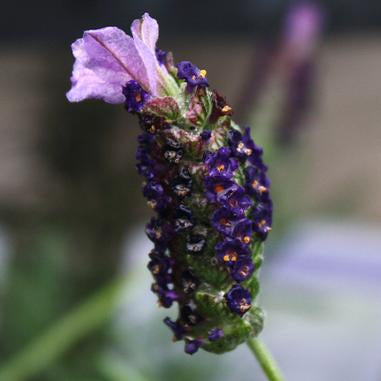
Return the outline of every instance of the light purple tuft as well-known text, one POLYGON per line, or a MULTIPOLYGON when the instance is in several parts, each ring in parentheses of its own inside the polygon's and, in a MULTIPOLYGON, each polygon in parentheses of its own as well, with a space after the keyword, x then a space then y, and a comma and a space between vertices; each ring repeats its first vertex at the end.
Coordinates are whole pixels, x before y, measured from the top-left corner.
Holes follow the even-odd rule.
POLYGON ((148 92, 155 96, 160 92, 161 81, 159 73, 160 68, 155 53, 155 49, 158 36, 158 23, 145 12, 141 20, 135 20, 131 27, 133 38, 116 27, 107 27, 95 30, 85 31, 83 37, 75 41, 72 45, 72 49, 75 59, 71 80, 72 86, 66 97, 71 102, 77 102, 87 99, 101 99, 108 103, 123 103, 125 98, 122 92, 123 87, 129 80, 135 80, 148 92))

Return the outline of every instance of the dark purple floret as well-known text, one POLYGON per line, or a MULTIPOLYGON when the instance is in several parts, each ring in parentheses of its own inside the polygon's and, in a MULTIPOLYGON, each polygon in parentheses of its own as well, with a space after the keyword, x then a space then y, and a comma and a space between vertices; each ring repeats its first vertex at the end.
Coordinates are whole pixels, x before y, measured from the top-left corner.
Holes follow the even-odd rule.
POLYGON ((190 294, 194 292, 197 288, 199 284, 199 279, 194 276, 190 270, 186 270, 182 273, 181 280, 183 290, 185 294, 190 294))
POLYGON ((189 234, 187 238, 186 245, 187 250, 190 252, 194 254, 200 253, 203 249, 205 245, 206 241, 206 232, 202 229, 197 226, 189 233, 189 234))
POLYGON ((145 104, 149 97, 149 93, 144 90, 137 81, 133 80, 129 80, 125 86, 122 91, 125 98, 125 104, 128 112, 140 112, 145 104))
POLYGON ((222 176, 208 176, 205 180, 206 193, 205 194, 209 201, 214 202, 228 199, 239 187, 235 182, 222 176))
POLYGON ((181 340, 185 332, 184 328, 179 323, 172 320, 168 317, 166 317, 163 321, 172 331, 176 340, 181 340))
POLYGON ((208 152, 205 156, 204 161, 208 168, 209 172, 209 176, 220 176, 225 177, 228 179, 233 176, 233 172, 237 169, 238 165, 237 161, 231 157, 231 150, 227 147, 222 147, 216 152, 208 152))
POLYGON ((215 247, 215 250, 217 258, 220 262, 228 266, 232 266, 236 262, 237 262, 240 257, 249 256, 250 252, 247 246, 243 245, 240 240, 227 238, 223 241, 218 243, 215 247))
POLYGON ((195 325, 199 323, 202 319, 200 315, 190 306, 186 305, 181 307, 180 312, 180 318, 182 322, 186 325, 194 326, 195 325))
POLYGON ((178 300, 178 296, 177 293, 171 290, 167 290, 163 292, 158 294, 159 296, 159 300, 161 304, 164 308, 170 308, 174 302, 178 300))
POLYGON ((138 114, 139 120, 139 124, 143 130, 147 131, 151 135, 155 134, 159 130, 168 128, 171 126, 167 123, 166 123, 165 119, 154 115, 148 114, 138 114))
POLYGON ((261 202, 256 205, 253 209, 251 213, 251 217, 253 222, 253 228, 254 232, 258 235, 260 239, 265 240, 268 234, 271 230, 272 222, 272 203, 270 199, 265 202, 261 202))
POLYGON ((249 278, 252 274, 254 270, 254 266, 252 261, 250 257, 241 257, 243 258, 239 258, 237 262, 235 263, 231 269, 231 274, 232 278, 238 282, 241 282, 249 278))
POLYGON ((208 339, 213 342, 218 340, 224 336, 224 332, 223 329, 219 328, 212 328, 208 333, 208 339))
POLYGON ((152 180, 155 176, 151 165, 142 163, 138 163, 136 166, 137 170, 140 175, 145 177, 148 180, 152 180))
POLYGON ((185 167, 181 167, 178 175, 171 183, 172 190, 175 195, 179 198, 181 199, 188 195, 190 193, 192 186, 192 180, 191 176, 189 172, 185 167))
POLYGON ((172 230, 170 225, 159 218, 152 218, 150 222, 146 226, 146 233, 149 239, 155 244, 159 247, 166 246, 169 241, 172 237, 172 230))
POLYGON ((248 166, 245 170, 245 176, 246 180, 245 185, 246 188, 249 193, 256 196, 256 200, 265 200, 269 198, 269 190, 270 182, 265 172, 264 172, 253 166, 248 166))
POLYGON ((202 140, 205 142, 206 142, 210 139, 211 135, 211 131, 209 130, 204 130, 200 135, 202 140))
POLYGON ((158 297, 160 305, 165 308, 170 308, 172 305, 174 301, 178 300, 178 296, 176 292, 172 290, 169 289, 167 284, 167 280, 163 278, 159 278, 158 282, 152 284, 151 289, 158 297))
POLYGON ((220 200, 224 205, 232 210, 238 214, 242 214, 252 205, 252 201, 245 191, 244 188, 237 186, 233 192, 227 193, 221 196, 220 200))
POLYGON ((159 49, 161 48, 156 47, 155 51, 157 59, 158 60, 160 64, 164 65, 166 62, 167 52, 163 50, 159 49))
POLYGON ((164 149, 164 153, 163 155, 166 160, 170 163, 174 164, 178 164, 181 160, 184 154, 184 152, 182 148, 175 147, 172 145, 167 144, 165 148, 164 149))
POLYGON ((178 71, 177 75, 179 79, 182 79, 186 81, 188 85, 187 88, 189 92, 193 91, 194 87, 199 86, 204 87, 208 86, 208 81, 198 67, 188 61, 182 61, 176 65, 178 71))
POLYGON ((235 224, 232 235, 243 243, 243 244, 248 245, 250 244, 252 240, 253 230, 253 225, 252 221, 246 218, 243 218, 235 224))
POLYGON ((251 307, 251 297, 249 291, 236 283, 225 295, 225 297, 227 304, 231 311, 241 316, 243 316, 251 307))
POLYGON ((159 278, 164 277, 168 274, 168 272, 171 268, 171 263, 169 259, 169 258, 161 256, 154 256, 149 262, 147 266, 150 271, 155 278, 159 278))
POLYGON ((187 340, 185 344, 185 348, 184 349, 185 353, 192 355, 197 352, 201 345, 202 345, 202 341, 198 339, 194 340, 187 340))
POLYGON ((165 192, 161 184, 156 181, 152 180, 147 183, 143 189, 143 194, 148 200, 148 204, 154 209, 160 212, 166 209, 171 203, 171 199, 165 192))
POLYGON ((226 236, 232 236, 236 222, 243 216, 236 213, 231 209, 223 207, 216 210, 212 216, 212 226, 220 233, 226 236))
POLYGON ((243 135, 238 131, 231 131, 229 138, 229 144, 232 150, 234 156, 243 161, 248 159, 250 163, 255 164, 261 167, 265 168, 261 158, 263 152, 262 148, 258 147, 254 142, 251 137, 250 132, 250 128, 246 128, 243 135))
POLYGON ((191 210, 184 205, 180 204, 177 209, 175 213, 175 230, 176 232, 180 232, 188 229, 192 227, 193 227, 193 218, 191 210))

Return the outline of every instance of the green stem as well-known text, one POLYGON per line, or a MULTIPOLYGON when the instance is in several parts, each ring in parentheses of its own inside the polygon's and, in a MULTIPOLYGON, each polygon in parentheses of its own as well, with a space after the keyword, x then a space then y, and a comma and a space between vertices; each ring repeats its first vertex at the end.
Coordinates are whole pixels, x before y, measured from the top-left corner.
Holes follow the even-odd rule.
POLYGON ((18 381, 25 380, 39 373, 82 338, 95 330, 107 321, 113 314, 119 293, 122 289, 125 282, 125 278, 121 277, 114 280, 109 284, 102 288, 98 292, 65 316, 48 329, 7 362, 0 366, 0 380, 13 381, 18 381))
POLYGON ((267 377, 268 381, 285 381, 279 369, 276 364, 274 359, 263 343, 257 339, 251 338, 247 340, 247 344, 252 352, 255 356, 263 371, 267 377))

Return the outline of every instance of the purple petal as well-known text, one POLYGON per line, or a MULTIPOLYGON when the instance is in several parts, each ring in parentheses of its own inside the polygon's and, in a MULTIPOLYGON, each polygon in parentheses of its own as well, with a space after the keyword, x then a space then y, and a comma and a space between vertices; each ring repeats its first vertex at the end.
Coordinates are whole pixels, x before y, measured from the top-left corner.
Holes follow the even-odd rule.
POLYGON ((122 88, 129 80, 134 79, 138 81, 145 89, 150 90, 146 68, 132 38, 116 27, 107 27, 96 30, 90 30, 85 32, 83 38, 75 41, 72 45, 73 54, 76 59, 71 80, 72 82, 72 88, 67 94, 68 101, 75 102, 90 98, 102 99, 109 103, 124 103, 124 97, 122 93, 122 88))
POLYGON ((158 23, 146 13, 145 13, 141 19, 134 20, 131 26, 131 30, 134 40, 136 48, 145 65, 149 83, 151 92, 153 95, 157 95, 158 91, 157 86, 160 79, 158 75, 158 71, 166 69, 161 68, 156 56, 156 52, 155 50, 158 37, 158 23))
POLYGON ((131 26, 131 31, 134 38, 138 37, 152 52, 155 52, 156 44, 158 39, 159 31, 158 23, 155 19, 151 18, 149 14, 145 13, 141 19, 134 20, 131 26))

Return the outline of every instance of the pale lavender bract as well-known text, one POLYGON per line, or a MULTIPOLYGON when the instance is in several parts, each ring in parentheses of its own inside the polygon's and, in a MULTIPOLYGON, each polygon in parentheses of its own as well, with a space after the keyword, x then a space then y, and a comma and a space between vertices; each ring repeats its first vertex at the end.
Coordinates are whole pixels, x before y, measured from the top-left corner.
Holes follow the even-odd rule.
POLYGON ((89 98, 101 99, 108 103, 123 103, 125 99, 121 89, 130 80, 135 79, 147 91, 155 96, 163 95, 163 78, 169 76, 165 68, 161 67, 156 57, 155 50, 158 34, 158 23, 145 12, 142 19, 134 20, 131 27, 133 38, 116 27, 107 27, 95 30, 85 31, 83 37, 75 41, 72 45, 72 49, 75 60, 71 80, 72 86, 66 97, 71 102, 78 102, 89 98))

